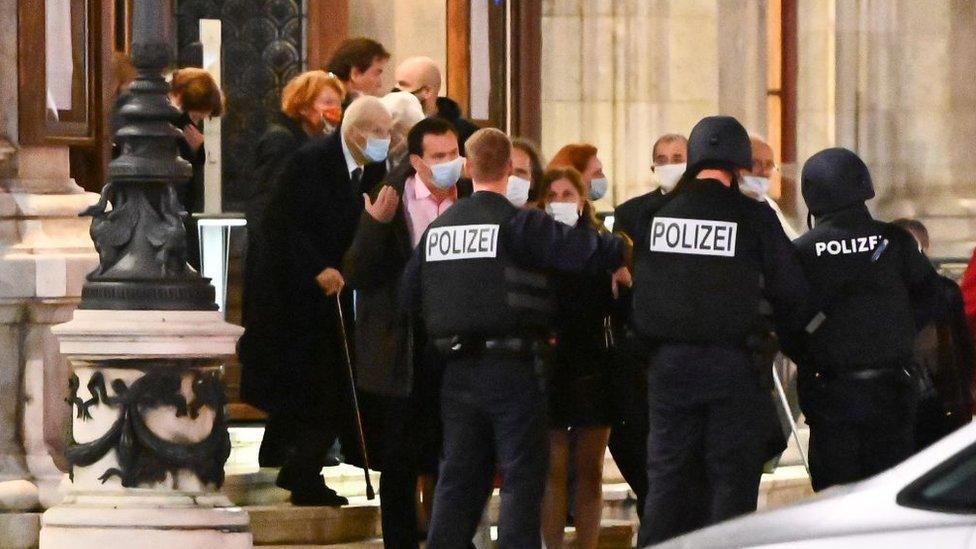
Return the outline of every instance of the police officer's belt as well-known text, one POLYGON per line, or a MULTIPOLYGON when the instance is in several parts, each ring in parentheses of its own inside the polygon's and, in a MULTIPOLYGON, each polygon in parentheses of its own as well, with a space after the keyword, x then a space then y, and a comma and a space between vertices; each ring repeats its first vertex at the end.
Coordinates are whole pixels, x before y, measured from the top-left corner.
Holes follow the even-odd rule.
POLYGON ((442 353, 449 356, 474 355, 489 352, 517 355, 529 355, 539 350, 543 342, 538 338, 521 338, 517 337, 501 338, 489 338, 470 336, 456 336, 447 338, 441 338, 434 340, 435 347, 442 353))

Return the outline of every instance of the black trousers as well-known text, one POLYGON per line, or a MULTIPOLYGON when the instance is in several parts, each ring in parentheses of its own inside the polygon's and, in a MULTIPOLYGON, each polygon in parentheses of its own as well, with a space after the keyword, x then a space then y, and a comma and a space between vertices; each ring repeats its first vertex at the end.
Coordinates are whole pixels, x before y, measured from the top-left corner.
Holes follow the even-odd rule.
POLYGON ((712 524, 755 510, 765 454, 768 429, 769 395, 763 391, 746 352, 728 348, 683 346, 674 348, 662 348, 652 359, 648 374, 649 433, 647 443, 647 480, 649 485, 637 546, 654 544, 706 525, 712 524), (710 379, 695 382, 696 376, 710 379))
POLYGON ((648 432, 646 372, 647 352, 638 341, 631 337, 622 336, 622 343, 614 355, 614 370, 611 375, 612 393, 615 402, 616 421, 612 427, 608 448, 622 475, 636 495, 638 516, 642 513, 648 489, 647 480, 647 438, 648 432))
POLYGON ((648 490, 647 473, 647 444, 648 428, 646 418, 636 421, 632 420, 615 424, 612 429, 608 447, 617 466, 625 480, 634 492, 636 497, 636 508, 639 515, 643 510, 648 490))
POLYGON ((455 549, 469 546, 491 491, 496 467, 502 478, 500 519, 498 529, 498 545, 503 548, 531 549, 541 547, 541 507, 548 465, 549 443, 546 416, 546 397, 544 387, 534 359, 487 353, 479 356, 449 359, 444 373, 441 414, 444 429, 443 452, 435 495, 433 514, 427 545, 429 549, 455 549))
POLYGON ((381 511, 381 522, 384 547, 390 549, 407 549, 419 547, 419 535, 417 527, 418 519, 416 509, 416 489, 418 476, 416 471, 404 470, 389 470, 381 473, 379 491, 381 511))
POLYGON ((367 442, 375 465, 381 472, 379 489, 384 547, 396 549, 407 549, 419 547, 419 538, 416 493, 418 476, 422 474, 436 474, 441 437, 439 410, 442 369, 441 358, 431 346, 426 346, 415 355, 413 387, 410 396, 402 397, 361 392, 360 400, 366 416, 367 442))
POLYGON ((809 380, 801 384, 801 399, 810 429, 809 455, 812 485, 816 492, 834 485, 850 483, 865 479, 886 470, 913 454, 915 447, 915 419, 916 409, 913 390, 898 365, 893 365, 893 376, 872 380, 853 380, 835 379, 820 383, 809 380))

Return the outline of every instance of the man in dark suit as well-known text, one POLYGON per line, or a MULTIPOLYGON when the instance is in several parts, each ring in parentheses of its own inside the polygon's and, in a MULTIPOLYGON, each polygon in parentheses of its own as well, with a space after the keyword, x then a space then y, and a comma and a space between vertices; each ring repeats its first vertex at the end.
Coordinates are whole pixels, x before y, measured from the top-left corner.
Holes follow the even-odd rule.
MULTIPOLYGON (((392 121, 388 111, 377 98, 367 96, 354 101, 347 111, 341 129, 331 135, 311 141, 298 150, 286 166, 265 220, 271 248, 278 257, 274 275, 282 292, 277 332, 282 339, 283 358, 281 371, 266 388, 272 405, 265 439, 284 446, 285 460, 276 483, 292 492, 293 505, 341 505, 347 502, 326 486, 320 472, 336 436, 342 436, 347 459, 358 454, 350 401, 350 388, 340 330, 336 296, 346 283, 340 269, 342 257, 351 243, 363 206, 362 192, 383 180, 392 121)), ((341 299, 345 317, 352 320, 352 300, 348 291, 341 299)))
MULTIPOLYGON (((630 316, 629 290, 623 289, 627 294, 618 300, 618 309, 613 319, 619 345, 617 356, 619 376, 614 380, 619 409, 618 423, 613 427, 609 444, 610 451, 622 474, 636 494, 638 515, 642 509, 647 491, 646 462, 646 449, 648 428, 644 366, 647 362, 645 346, 627 326, 630 316)), ((614 212, 613 231, 625 234, 633 240, 635 256, 648 248, 647 231, 653 213, 667 202, 666 194, 674 188, 685 169, 687 140, 683 135, 667 134, 657 139, 652 148, 652 169, 659 184, 657 189, 619 204, 614 212)))
POLYGON ((405 266, 428 224, 457 200, 471 194, 471 180, 458 179, 462 162, 456 130, 447 121, 427 117, 414 125, 407 137, 408 156, 373 193, 374 199, 368 198, 355 238, 343 261, 343 270, 350 286, 357 290, 357 382, 363 406, 371 465, 381 471, 380 492, 383 537, 386 547, 408 548, 418 546, 417 518, 415 493, 419 474, 435 474, 440 440, 438 424, 439 389, 441 360, 423 335, 423 325, 401 312, 397 305, 398 282, 405 266))

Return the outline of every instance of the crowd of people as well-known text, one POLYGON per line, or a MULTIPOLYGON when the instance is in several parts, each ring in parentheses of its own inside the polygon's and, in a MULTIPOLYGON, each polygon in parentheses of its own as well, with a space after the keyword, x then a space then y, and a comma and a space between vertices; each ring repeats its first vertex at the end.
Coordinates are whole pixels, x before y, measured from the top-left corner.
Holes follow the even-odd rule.
MULTIPOLYGON (((576 527, 577 546, 596 547, 600 527, 604 454, 609 450, 636 495, 641 513, 640 546, 755 510, 763 467, 782 452, 787 442, 771 392, 771 368, 779 353, 797 363, 800 404, 810 427, 810 472, 815 491, 877 474, 972 419, 973 350, 966 309, 976 311, 954 282, 938 275, 926 255, 929 234, 918 220, 877 221, 864 204, 875 195, 868 167, 852 152, 838 147, 819 152, 802 166, 801 193, 812 218, 804 235, 791 225, 777 203, 782 191, 772 148, 731 117, 707 116, 688 133, 667 133, 650 145, 657 189, 618 205, 609 228, 593 206, 610 188, 597 147, 586 143, 566 144, 546 163, 534 142, 464 120, 456 103, 441 95, 441 69, 428 57, 407 58, 395 68, 396 90, 380 93, 390 53, 372 39, 356 38, 342 43, 325 69, 298 74, 282 90, 281 107, 256 147, 256 192, 249 203, 241 356, 243 398, 269 414, 260 454, 261 466, 280 467, 276 484, 290 491, 294 505, 343 505, 349 502, 327 486, 320 469, 342 461, 379 469, 383 538, 387 547, 469 547, 493 487, 501 487, 500 545, 507 547, 561 547, 568 516, 576 527)), ((199 120, 224 108, 201 70, 183 69, 174 77, 172 100, 185 114, 183 154, 192 162, 200 149, 199 120)), ((976 289, 976 268, 963 283, 976 289)))

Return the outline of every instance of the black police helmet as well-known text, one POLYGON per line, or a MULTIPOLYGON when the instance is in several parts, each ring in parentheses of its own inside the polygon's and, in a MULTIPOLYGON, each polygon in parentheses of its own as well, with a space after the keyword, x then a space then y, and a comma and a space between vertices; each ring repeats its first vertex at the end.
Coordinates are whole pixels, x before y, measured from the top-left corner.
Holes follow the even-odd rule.
POLYGON ((801 175, 801 193, 811 214, 816 215, 833 212, 861 203, 874 197, 875 193, 869 171, 864 162, 852 151, 840 147, 826 149, 815 154, 804 164, 801 175))
POLYGON ((752 161, 751 141, 745 129, 735 118, 728 116, 713 116, 704 118, 695 125, 688 139, 687 152, 688 172, 693 175, 705 168, 742 169, 751 169, 752 161))

